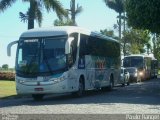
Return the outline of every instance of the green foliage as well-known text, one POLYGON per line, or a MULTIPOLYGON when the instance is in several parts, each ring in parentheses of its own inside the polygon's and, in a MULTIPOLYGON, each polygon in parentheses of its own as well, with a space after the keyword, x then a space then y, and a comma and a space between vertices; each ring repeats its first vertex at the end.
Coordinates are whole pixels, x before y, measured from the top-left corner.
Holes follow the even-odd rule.
POLYGON ((150 34, 147 30, 143 31, 143 30, 132 29, 130 30, 125 32, 121 42, 122 43, 123 51, 124 55, 128 54, 132 54, 143 53, 145 52, 144 47, 146 46, 150 46, 147 44, 151 44, 149 42, 150 38, 150 34))
POLYGON ((151 31, 153 33, 160 33, 160 21, 159 23, 160 19, 160 14, 159 16, 160 10, 160 0, 126 0, 126 9, 128 20, 128 24, 134 28, 139 29, 145 29, 143 30, 147 29, 151 31))
POLYGON ((3 64, 2 67, 3 69, 8 70, 9 67, 8 64, 3 64))
POLYGON ((117 40, 120 40, 118 39, 120 38, 115 35, 113 30, 109 30, 105 29, 104 30, 100 30, 100 33, 109 37, 111 37, 117 40))
POLYGON ((123 16, 122 17, 122 13, 125 12, 125 0, 104 0, 104 1, 106 5, 107 6, 112 9, 116 11, 118 14, 119 12, 119 16, 116 17, 119 19, 117 22, 119 29, 119 39, 121 39, 121 33, 122 29, 121 31, 122 22, 122 18, 126 18, 123 16))
POLYGON ((76 22, 76 16, 82 12, 83 10, 82 6, 79 6, 78 3, 76 8, 76 4, 75 0, 71 0, 70 3, 70 9, 68 10, 69 12, 70 15, 71 13, 71 20, 73 25, 77 25, 76 22))
POLYGON ((0 80, 10 80, 14 81, 15 79, 15 73, 11 72, 0 72, 0 80))
POLYGON ((54 22, 54 26, 70 26, 74 25, 73 21, 69 19, 64 19, 60 20, 56 19, 54 22))
POLYGON ((160 62, 160 36, 157 34, 155 34, 153 38, 153 44, 154 48, 153 51, 155 58, 159 60, 160 62))
POLYGON ((100 30, 100 33, 107 36, 112 37, 114 37, 114 31, 112 30, 103 29, 105 30, 100 30))
MULTIPOLYGON (((43 15, 42 12, 44 7, 47 11, 48 12, 52 11, 51 10, 56 12, 57 15, 59 19, 62 19, 64 17, 68 17, 68 13, 63 7, 59 0, 23 0, 21 1, 30 3, 30 6, 26 14, 25 14, 21 12, 20 13, 20 17, 22 21, 28 21, 28 29, 34 28, 34 20, 36 20, 39 24, 40 26, 41 24, 41 23, 43 19, 43 15)), ((12 6, 12 4, 16 2, 16 0, 1 0, 0 3, 0 12, 3 12, 8 8, 12 6)))
POLYGON ((118 13, 123 13, 124 11, 124 2, 126 1, 122 0, 104 0, 105 4, 110 8, 114 10, 118 13))

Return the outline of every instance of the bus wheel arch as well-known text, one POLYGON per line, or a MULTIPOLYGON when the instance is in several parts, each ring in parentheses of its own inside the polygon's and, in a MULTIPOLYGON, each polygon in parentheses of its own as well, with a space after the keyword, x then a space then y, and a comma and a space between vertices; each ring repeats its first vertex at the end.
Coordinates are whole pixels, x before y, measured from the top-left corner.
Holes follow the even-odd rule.
POLYGON ((82 96, 84 94, 85 88, 85 79, 84 75, 81 75, 79 79, 79 89, 80 91, 79 92, 82 92, 80 96, 82 96), (82 90, 83 91, 81 91, 81 90, 82 90))
POLYGON ((81 75, 79 79, 79 82, 83 82, 82 83, 84 87, 85 90, 85 79, 84 75, 81 75))
POLYGON ((78 82, 78 90, 75 92, 73 92, 73 95, 77 97, 82 97, 84 93, 85 89, 85 80, 84 75, 80 75, 78 82))

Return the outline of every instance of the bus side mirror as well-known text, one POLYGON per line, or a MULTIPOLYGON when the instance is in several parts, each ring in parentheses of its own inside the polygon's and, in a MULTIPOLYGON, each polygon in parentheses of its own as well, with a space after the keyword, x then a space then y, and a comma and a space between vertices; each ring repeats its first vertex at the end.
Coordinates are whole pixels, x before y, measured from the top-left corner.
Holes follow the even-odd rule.
POLYGON ((71 37, 66 41, 65 48, 65 54, 69 54, 71 51, 71 46, 70 46, 72 41, 75 39, 72 37, 71 37))
POLYGON ((13 45, 18 43, 18 39, 17 41, 14 41, 8 44, 7 49, 7 55, 10 56, 11 56, 11 48, 13 45))

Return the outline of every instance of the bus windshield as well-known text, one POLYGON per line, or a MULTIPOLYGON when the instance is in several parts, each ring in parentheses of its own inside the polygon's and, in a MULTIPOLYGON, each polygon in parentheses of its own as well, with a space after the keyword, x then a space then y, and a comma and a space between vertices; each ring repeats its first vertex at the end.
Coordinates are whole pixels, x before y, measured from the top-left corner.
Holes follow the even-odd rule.
POLYGON ((126 67, 131 67, 142 68, 143 66, 143 57, 125 57, 123 62, 123 66, 126 67))
POLYGON ((66 68, 66 60, 65 49, 65 45, 67 38, 57 37, 55 38, 47 38, 29 39, 21 39, 18 46, 17 53, 16 67, 17 73, 25 75, 32 75, 37 76, 46 73, 52 74, 55 72, 63 70, 66 68))

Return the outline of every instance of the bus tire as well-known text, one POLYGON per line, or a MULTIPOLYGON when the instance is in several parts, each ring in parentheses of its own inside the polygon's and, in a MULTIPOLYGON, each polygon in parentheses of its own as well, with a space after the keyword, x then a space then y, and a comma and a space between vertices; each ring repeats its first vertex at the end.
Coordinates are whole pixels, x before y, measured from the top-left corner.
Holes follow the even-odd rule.
POLYGON ((154 78, 157 79, 157 75, 155 75, 154 78))
POLYGON ((122 83, 122 87, 125 87, 125 84, 126 82, 124 78, 124 83, 122 83))
POLYGON ((108 87, 101 87, 101 91, 104 92, 108 91, 108 87))
POLYGON ((108 89, 109 89, 110 92, 113 88, 114 86, 114 79, 112 74, 110 77, 110 81, 108 89))
POLYGON ((138 78, 137 79, 137 83, 140 82, 142 82, 142 79, 145 80, 147 79, 143 78, 145 79, 142 78, 140 77, 138 78))
POLYGON ((35 101, 39 101, 43 100, 44 95, 42 94, 32 94, 32 96, 35 101))
POLYGON ((84 83, 84 79, 81 77, 80 76, 79 82, 78 91, 77 91, 72 94, 76 97, 82 97, 84 93, 85 87, 84 83))

